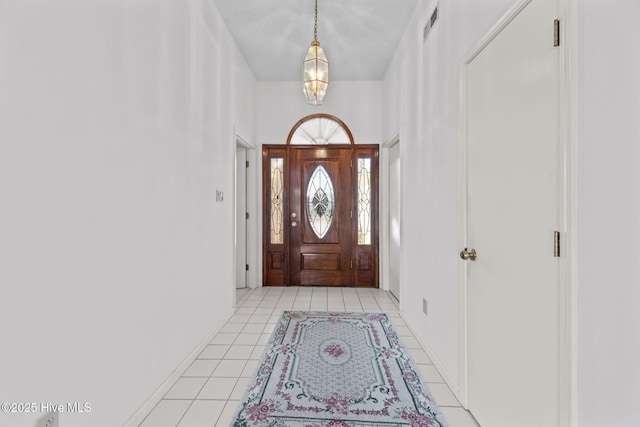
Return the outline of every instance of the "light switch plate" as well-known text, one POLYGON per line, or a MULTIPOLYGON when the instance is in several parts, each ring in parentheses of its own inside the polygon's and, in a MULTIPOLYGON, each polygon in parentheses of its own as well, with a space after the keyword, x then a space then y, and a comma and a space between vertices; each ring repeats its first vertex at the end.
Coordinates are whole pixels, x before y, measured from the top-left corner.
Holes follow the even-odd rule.
POLYGON ((224 195, 223 191, 219 190, 216 190, 216 201, 218 202, 222 202, 224 199, 224 195))

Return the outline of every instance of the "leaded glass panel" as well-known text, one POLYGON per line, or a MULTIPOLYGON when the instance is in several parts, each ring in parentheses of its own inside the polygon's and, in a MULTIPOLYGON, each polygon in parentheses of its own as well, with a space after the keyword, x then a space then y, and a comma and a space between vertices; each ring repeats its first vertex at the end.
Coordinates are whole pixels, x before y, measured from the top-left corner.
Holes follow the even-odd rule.
POLYGON ((271 158, 271 222, 271 244, 284 244, 283 227, 283 205, 282 200, 284 172, 283 174, 284 158, 271 158))
POLYGON ((371 158, 359 158, 357 171, 358 181, 357 211, 358 219, 358 244, 365 245, 371 245, 371 158))
POLYGON ((336 144, 350 144, 351 140, 345 129, 338 121, 323 117, 317 117, 307 120, 299 126, 291 137, 290 144, 294 145, 299 144, 315 144, 319 145, 336 144))
POLYGON ((326 234, 332 225, 335 214, 335 205, 334 188, 330 177, 324 167, 320 165, 316 168, 311 176, 307 189, 306 197, 307 201, 307 213, 309 222, 314 232, 321 240, 326 234))

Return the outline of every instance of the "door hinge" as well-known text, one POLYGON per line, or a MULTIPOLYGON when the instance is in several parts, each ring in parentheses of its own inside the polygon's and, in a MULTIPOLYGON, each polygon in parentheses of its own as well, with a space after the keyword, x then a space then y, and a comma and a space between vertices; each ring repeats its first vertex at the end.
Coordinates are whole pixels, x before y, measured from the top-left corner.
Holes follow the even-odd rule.
POLYGON ((246 168, 249 168, 250 163, 249 162, 247 159, 246 164, 246 168))
POLYGON ((350 268, 353 269, 353 260, 351 260, 350 263, 350 268))
POLYGON ((246 219, 248 220, 250 216, 248 212, 246 212, 246 219))
POLYGON ((350 218, 353 218, 353 210, 350 210, 350 218))
POLYGON ((560 232, 558 231, 554 231, 554 257, 560 257, 561 253, 560 248, 560 232))
POLYGON ((249 271, 249 264, 246 264, 245 266, 245 270, 248 271, 249 271))
POLYGON ((554 47, 560 46, 560 23, 559 19, 555 19, 554 22, 554 47))

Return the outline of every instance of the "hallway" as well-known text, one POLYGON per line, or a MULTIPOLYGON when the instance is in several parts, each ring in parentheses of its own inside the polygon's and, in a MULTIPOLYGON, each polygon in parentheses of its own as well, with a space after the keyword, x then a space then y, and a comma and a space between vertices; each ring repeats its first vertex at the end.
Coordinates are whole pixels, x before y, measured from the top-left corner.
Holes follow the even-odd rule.
POLYGON ((282 311, 287 310, 349 311, 354 312, 367 311, 374 312, 383 311, 389 315, 429 388, 451 427, 477 427, 475 421, 460 405, 401 316, 396 299, 387 292, 374 289, 307 287, 266 287, 253 289, 238 289, 236 293, 237 302, 235 313, 145 419, 139 427, 176 427, 229 426, 235 412, 255 370, 264 348, 282 311))
MULTIPOLYGON (((0 363, 0 402, 91 402, 91 413, 64 413, 63 427, 227 425, 281 309, 384 310, 396 321, 452 427, 473 425, 443 381, 463 400, 475 384, 498 391, 495 374, 480 382, 469 376, 468 362, 477 360, 464 332, 473 296, 461 281, 465 268, 458 254, 466 247, 477 249, 480 267, 493 256, 474 239, 459 216, 466 209, 491 213, 493 201, 465 197, 460 190, 471 176, 464 153, 468 106, 462 93, 461 59, 483 47, 482 40, 507 11, 516 11, 537 0, 469 1, 407 0, 407 22, 393 27, 374 5, 396 2, 335 2, 321 8, 321 38, 332 62, 331 86, 324 105, 310 106, 301 93, 301 56, 309 46, 312 21, 298 18, 311 15, 310 0, 271 10, 268 2, 249 2, 270 11, 259 15, 242 0, 57 0, 49 1, 7 0, 0 2, 0 288, 0 323, 5 326, 0 363), (389 288, 390 263, 401 289, 402 317, 388 293, 368 290, 309 288, 259 288, 235 295, 236 225, 247 214, 246 285, 262 285, 262 146, 284 144, 293 125, 311 113, 332 114, 349 126, 356 144, 380 146, 380 288, 389 288), (357 37, 352 45, 331 27, 330 12, 347 20, 346 6, 376 17, 373 33, 388 38, 390 29, 402 32, 378 74, 341 78, 340 67, 364 64, 368 59, 361 27, 347 25, 357 37), (247 41, 265 43, 264 53, 282 72, 266 79, 262 66, 251 67, 232 30, 248 30, 247 41), (248 143, 247 212, 236 208, 236 146, 239 139, 248 143), (388 197, 390 143, 398 139, 397 200, 388 197), (269 25, 278 39, 292 65, 282 65, 262 30, 269 25), (285 27, 305 21, 306 35, 283 37, 285 27), (234 26, 224 21, 227 5, 239 9, 234 26), (337 58, 349 48, 358 52, 343 62, 337 58), (395 249, 384 242, 391 235, 398 237, 395 249), (395 220, 389 212, 391 202, 399 207, 395 220), (417 343, 428 346, 427 359, 417 343), (341 42, 332 47, 330 34, 341 42)), ((552 312, 571 339, 562 340, 564 390, 562 427, 636 427, 640 418, 640 165, 640 31, 640 0, 543 0, 557 10, 538 39, 562 58, 558 107, 563 146, 563 214, 557 226, 539 229, 544 253, 565 266, 558 292, 568 310, 538 305, 530 311, 545 321, 552 312)), ((515 68, 533 79, 546 69, 516 49, 508 68, 497 62, 498 84, 515 68)), ((516 230, 511 241, 496 246, 495 254, 526 257, 531 242, 516 230)), ((0 412, 0 426, 32 426, 41 414, 0 412)), ((495 168, 475 168, 518 190, 518 202, 529 195, 495 168)), ((518 95, 512 110, 528 112, 539 104, 518 95)), ((480 149, 488 160, 503 161, 503 153, 480 149)), ((530 374, 543 366, 538 359, 521 366, 530 374)), ((494 115, 514 127, 510 111, 494 115)), ((531 333, 506 322, 521 339, 531 333)), ((478 119, 478 129, 503 129, 478 119)), ((485 100, 503 100, 487 87, 485 100)), ((462 403, 480 417, 471 397, 462 403)), ((516 173, 529 177, 530 162, 516 173)))

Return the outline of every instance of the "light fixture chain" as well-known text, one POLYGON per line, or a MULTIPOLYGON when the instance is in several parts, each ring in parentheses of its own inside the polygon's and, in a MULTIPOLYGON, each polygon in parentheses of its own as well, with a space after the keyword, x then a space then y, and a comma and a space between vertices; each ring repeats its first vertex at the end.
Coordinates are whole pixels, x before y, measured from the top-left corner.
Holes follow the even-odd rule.
POLYGON ((303 89, 308 103, 312 105, 321 105, 327 89, 329 80, 329 65, 323 50, 320 46, 317 35, 318 21, 318 0, 314 0, 314 38, 308 50, 303 63, 303 89))
POLYGON ((317 41, 317 17, 318 13, 317 6, 317 0, 315 0, 314 19, 314 41, 317 41))

